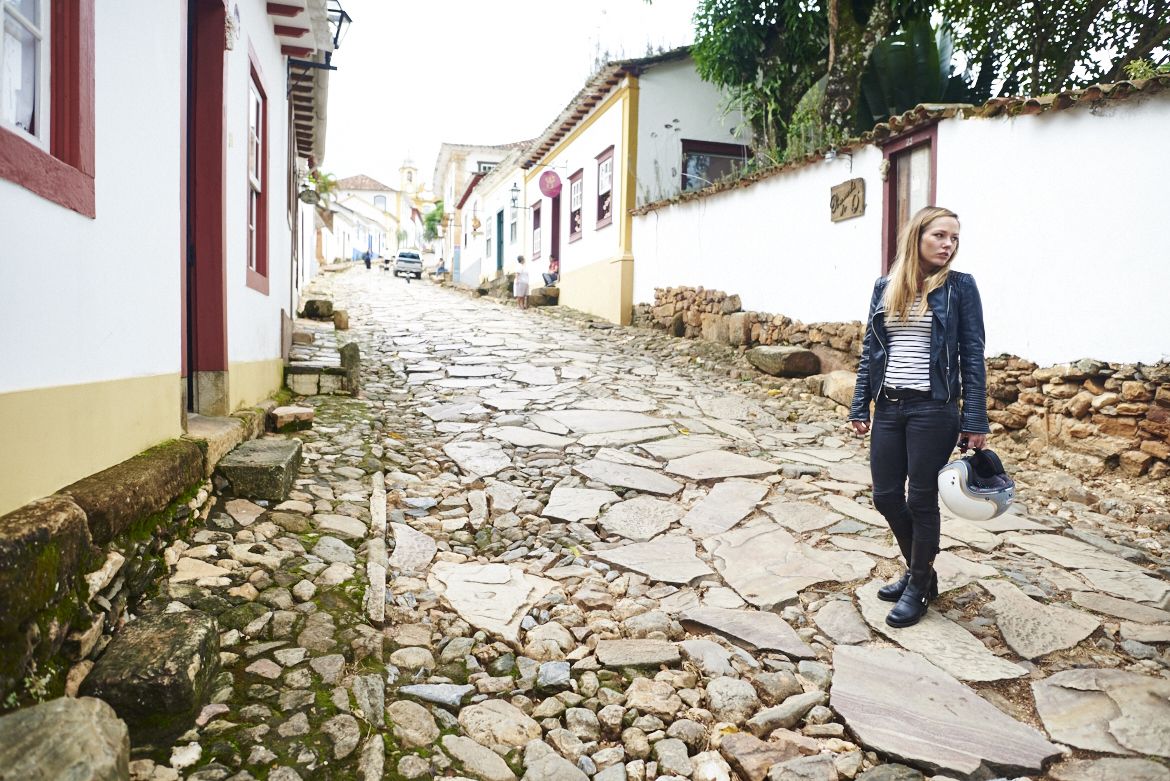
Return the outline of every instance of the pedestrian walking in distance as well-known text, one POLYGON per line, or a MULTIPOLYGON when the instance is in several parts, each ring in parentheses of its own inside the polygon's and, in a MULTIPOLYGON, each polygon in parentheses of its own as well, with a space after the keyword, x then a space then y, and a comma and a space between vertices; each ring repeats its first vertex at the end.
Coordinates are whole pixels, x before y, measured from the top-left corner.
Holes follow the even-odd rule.
POLYGON ((523 310, 527 309, 529 289, 529 280, 528 271, 525 264, 524 256, 521 255, 517 257, 519 268, 514 277, 513 290, 519 309, 523 310))
POLYGON ((941 522, 936 477, 958 442, 960 449, 984 447, 988 431, 983 318, 979 293, 972 275, 951 270, 959 248, 959 221, 956 213, 936 206, 918 210, 898 236, 897 255, 888 275, 878 279, 874 286, 849 419, 857 436, 871 435, 870 456, 874 505, 890 526, 908 568, 900 579, 879 589, 879 598, 896 603, 885 620, 890 626, 903 627, 918 623, 939 590, 933 564, 939 548, 941 522), (874 404, 873 420, 870 424, 870 401, 874 404))

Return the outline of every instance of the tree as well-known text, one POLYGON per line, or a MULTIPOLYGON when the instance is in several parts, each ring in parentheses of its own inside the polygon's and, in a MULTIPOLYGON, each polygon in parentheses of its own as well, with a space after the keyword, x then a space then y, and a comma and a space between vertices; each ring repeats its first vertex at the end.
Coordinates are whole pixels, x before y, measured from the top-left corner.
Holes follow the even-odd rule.
POLYGON ((428 212, 423 217, 423 222, 424 226, 423 235, 423 240, 427 242, 431 242, 438 238, 439 232, 439 228, 443 223, 445 217, 443 200, 441 198, 435 202, 434 208, 428 212))
POLYGON ((318 194, 322 207, 327 208, 336 195, 338 187, 336 178, 334 175, 314 169, 310 172, 309 179, 318 194))
POLYGON ((955 30, 957 45, 974 65, 970 69, 980 82, 998 84, 998 95, 1037 95, 1125 78, 1124 66, 1131 61, 1151 59, 1155 66, 1170 61, 1170 0, 940 0, 937 7, 955 30))

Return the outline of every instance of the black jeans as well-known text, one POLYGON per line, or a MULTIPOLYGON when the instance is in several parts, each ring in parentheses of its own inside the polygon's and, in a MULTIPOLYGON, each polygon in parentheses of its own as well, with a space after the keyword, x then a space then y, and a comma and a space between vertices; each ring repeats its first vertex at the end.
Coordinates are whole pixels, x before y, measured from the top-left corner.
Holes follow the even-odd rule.
POLYGON ((881 398, 876 401, 871 433, 871 451, 870 456, 874 507, 885 517, 912 572, 929 572, 939 548, 941 518, 938 503, 937 473, 946 463, 957 443, 960 423, 957 403, 922 399, 894 401, 881 398))

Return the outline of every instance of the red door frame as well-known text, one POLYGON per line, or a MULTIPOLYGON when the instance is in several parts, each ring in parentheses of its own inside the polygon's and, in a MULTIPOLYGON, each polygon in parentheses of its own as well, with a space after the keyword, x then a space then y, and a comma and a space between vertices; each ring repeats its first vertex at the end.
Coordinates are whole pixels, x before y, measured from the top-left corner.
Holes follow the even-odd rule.
MULTIPOLYGON (((227 372, 225 184, 226 156, 225 129, 225 25, 227 11, 224 0, 187 0, 194 5, 188 18, 193 26, 190 38, 192 67, 186 81, 188 118, 186 145, 190 145, 190 154, 184 154, 186 210, 186 245, 182 260, 184 281, 191 265, 191 296, 183 295, 183 372, 227 372)), ((189 398, 188 405, 197 410, 197 399, 189 398)))
POLYGON ((894 137, 882 144, 883 160, 887 164, 885 180, 883 186, 883 197, 881 262, 882 274, 888 273, 897 245, 897 234, 898 228, 894 223, 897 192, 897 159, 898 155, 920 145, 929 144, 930 150, 930 182, 929 205, 935 205, 937 196, 937 168, 938 126, 936 121, 924 128, 918 128, 912 132, 894 137))

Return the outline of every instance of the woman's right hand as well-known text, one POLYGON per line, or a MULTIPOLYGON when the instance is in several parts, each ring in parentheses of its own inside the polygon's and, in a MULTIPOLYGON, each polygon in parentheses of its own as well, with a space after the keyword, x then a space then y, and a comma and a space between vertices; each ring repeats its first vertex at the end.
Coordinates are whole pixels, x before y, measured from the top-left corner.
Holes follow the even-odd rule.
POLYGON ((870 426, 867 421, 852 420, 851 423, 856 436, 863 437, 869 432, 870 426))

